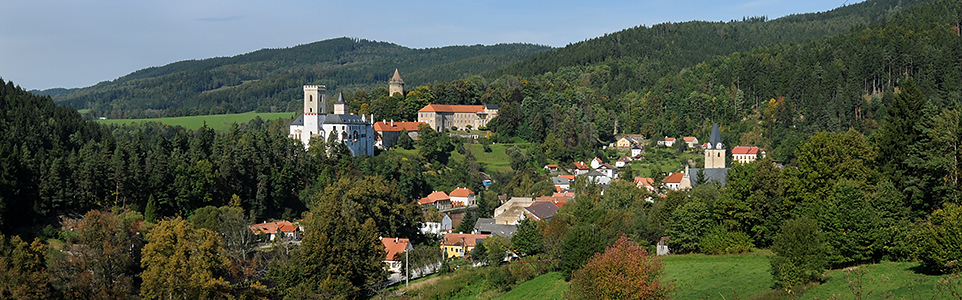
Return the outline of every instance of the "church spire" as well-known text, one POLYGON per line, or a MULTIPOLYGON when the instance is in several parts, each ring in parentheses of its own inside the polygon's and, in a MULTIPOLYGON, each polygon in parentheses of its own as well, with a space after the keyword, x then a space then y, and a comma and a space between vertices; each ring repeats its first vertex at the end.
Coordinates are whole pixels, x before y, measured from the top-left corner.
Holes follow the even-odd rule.
POLYGON ((709 141, 710 145, 710 147, 717 149, 724 149, 724 146, 721 139, 720 134, 719 127, 718 123, 714 123, 712 127, 712 129, 709 141))
POLYGON ((393 95, 398 93, 404 95, 404 82, 400 77, 398 69, 396 69, 394 74, 392 78, 390 79, 389 84, 389 95, 393 96, 393 95))

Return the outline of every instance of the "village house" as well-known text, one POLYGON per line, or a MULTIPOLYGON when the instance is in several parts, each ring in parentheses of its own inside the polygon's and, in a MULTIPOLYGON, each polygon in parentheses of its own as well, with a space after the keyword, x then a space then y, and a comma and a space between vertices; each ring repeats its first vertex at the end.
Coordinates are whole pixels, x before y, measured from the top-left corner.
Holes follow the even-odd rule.
POLYGON ((586 180, 591 183, 602 186, 607 186, 612 181, 612 177, 610 177, 595 170, 592 170, 582 175, 576 177, 580 180, 586 180))
POLYGON ((631 156, 633 157, 637 157, 641 155, 643 150, 644 149, 639 146, 635 146, 631 148, 631 156))
POLYGON ((451 203, 453 207, 459 207, 474 206, 476 203, 476 196, 474 192, 466 187, 464 188, 459 187, 452 191, 449 195, 451 203))
POLYGON ((404 261, 403 253, 414 249, 408 238, 396 238, 382 237, 381 241, 385 248, 386 255, 384 262, 387 270, 394 273, 400 273, 402 269, 404 261))
POLYGON ((662 181, 666 188, 671 190, 675 190, 675 191, 683 189, 690 188, 690 183, 683 182, 685 177, 686 173, 677 172, 671 173, 666 177, 662 181))
POLYGON ((570 188, 570 184, 571 180, 575 177, 572 175, 562 175, 555 177, 551 177, 552 182, 554 185, 556 189, 556 191, 561 191, 566 190, 570 188))
POLYGON ((473 234, 488 234, 494 236, 501 236, 507 238, 511 238, 517 230, 517 225, 496 224, 496 220, 492 218, 479 218, 476 222, 474 229, 473 234))
POLYGON ((635 182, 637 188, 642 189, 642 188, 646 189, 651 192, 656 192, 656 187, 654 186, 654 182, 653 178, 647 177, 635 177, 634 180, 634 184, 635 182))
POLYGON ((529 206, 525 208, 525 217, 531 219, 538 221, 544 220, 547 221, 556 214, 560 207, 549 201, 536 201, 529 206))
POLYGON ((426 221, 422 223, 420 230, 423 234, 428 235, 441 236, 454 228, 453 225, 453 221, 449 214, 445 213, 441 218, 440 222, 432 222, 426 221))
POLYGON ((388 149, 394 146, 399 138, 402 131, 406 131, 410 137, 416 137, 419 126, 427 123, 419 122, 396 122, 393 120, 389 121, 382 121, 374 123, 374 130, 377 135, 377 140, 374 145, 381 149, 388 149))
POLYGON ((535 202, 549 202, 560 208, 562 206, 573 199, 575 194, 569 191, 562 192, 557 192, 550 196, 540 196, 535 198, 535 202))
POLYGON ((496 221, 496 224, 517 225, 520 221, 524 219, 524 208, 531 205, 533 203, 533 199, 529 197, 513 197, 494 210, 493 216, 496 221))
POLYGON ((544 166, 544 169, 550 172, 557 172, 558 170, 558 165, 554 164, 548 164, 544 166))
POLYGON ((479 243, 490 236, 489 234, 476 234, 454 233, 448 233, 443 239, 440 247, 442 252, 445 254, 445 257, 463 257, 468 256, 479 243))
POLYGON ((672 147, 673 146, 676 139, 672 137, 668 137, 666 136, 663 140, 659 140, 657 143, 658 146, 668 147, 672 147))
POLYGON ((590 167, 593 169, 597 169, 601 167, 604 163, 600 158, 596 157, 590 161, 590 167))
POLYGON ((628 162, 632 161, 633 160, 629 157, 621 157, 623 158, 620 158, 616 161, 615 166, 617 168, 622 168, 626 166, 628 162))
POLYGON ((689 136, 687 137, 683 137, 683 141, 686 143, 688 148, 690 149, 694 149, 699 146, 700 146, 697 138, 695 137, 689 136))
POLYGON ((277 222, 270 222, 255 224, 250 226, 251 231, 256 235, 263 235, 267 237, 268 241, 273 241, 278 237, 290 240, 295 240, 300 238, 301 234, 300 228, 294 224, 288 221, 281 221, 277 222))
POLYGON ((575 167, 574 174, 575 175, 582 175, 588 173, 591 169, 588 165, 583 162, 574 162, 575 167))
POLYGON ((442 191, 434 191, 434 192, 425 197, 418 200, 418 202, 422 207, 422 209, 426 210, 432 206, 439 210, 450 209, 452 206, 450 197, 446 193, 442 191))
POLYGON ((624 136, 619 139, 618 139, 616 143, 616 147, 621 148, 630 148, 636 145, 637 143, 633 138, 626 136, 624 136))
POLYGON ((616 167, 609 164, 603 164, 594 170, 612 179, 614 179, 618 178, 618 175, 616 171, 617 169, 616 167))
POLYGON ((752 147, 744 146, 735 146, 731 152, 733 160, 742 164, 753 162, 759 158, 765 157, 765 151, 757 147, 751 146, 752 147))

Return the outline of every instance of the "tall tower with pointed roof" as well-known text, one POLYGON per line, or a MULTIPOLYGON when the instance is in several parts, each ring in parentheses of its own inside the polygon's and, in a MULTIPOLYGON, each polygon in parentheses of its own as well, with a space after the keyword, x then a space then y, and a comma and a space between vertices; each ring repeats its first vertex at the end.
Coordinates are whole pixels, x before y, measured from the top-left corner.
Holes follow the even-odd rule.
POLYGON ((334 114, 339 115, 344 115, 348 114, 349 110, 348 104, 344 101, 342 92, 339 92, 337 101, 334 104, 334 114))
POLYGON ((404 83, 399 74, 398 70, 396 69, 394 74, 392 78, 390 79, 389 84, 389 95, 393 96, 397 93, 404 94, 404 83))
POLYGON ((715 122, 712 127, 711 135, 709 141, 707 148, 705 150, 705 157, 704 168, 707 169, 726 168, 726 153, 725 146, 722 141, 720 136, 719 125, 715 122))

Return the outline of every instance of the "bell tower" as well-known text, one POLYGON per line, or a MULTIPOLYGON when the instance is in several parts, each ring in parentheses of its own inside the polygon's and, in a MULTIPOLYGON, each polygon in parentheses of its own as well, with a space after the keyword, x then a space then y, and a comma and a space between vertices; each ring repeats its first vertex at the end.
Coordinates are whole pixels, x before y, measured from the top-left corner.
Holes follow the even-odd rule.
POLYGON ((705 150, 705 156, 704 169, 726 168, 726 154, 725 145, 722 143, 718 123, 713 123, 711 134, 709 141, 708 146, 705 150))

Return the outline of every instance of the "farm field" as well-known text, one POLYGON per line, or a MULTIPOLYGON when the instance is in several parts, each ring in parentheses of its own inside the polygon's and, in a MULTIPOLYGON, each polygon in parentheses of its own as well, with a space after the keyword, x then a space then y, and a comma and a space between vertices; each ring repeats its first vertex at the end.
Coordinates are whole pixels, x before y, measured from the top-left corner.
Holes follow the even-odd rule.
POLYGON ((249 113, 231 114, 194 116, 144 119, 119 119, 95 120, 102 124, 116 124, 120 125, 145 122, 158 122, 171 125, 180 126, 190 129, 196 129, 201 127, 206 122, 207 126, 216 130, 224 130, 230 128, 231 124, 236 123, 244 123, 258 117, 266 121, 278 119, 293 119, 297 113, 292 112, 272 113, 265 113, 247 112, 249 113))

